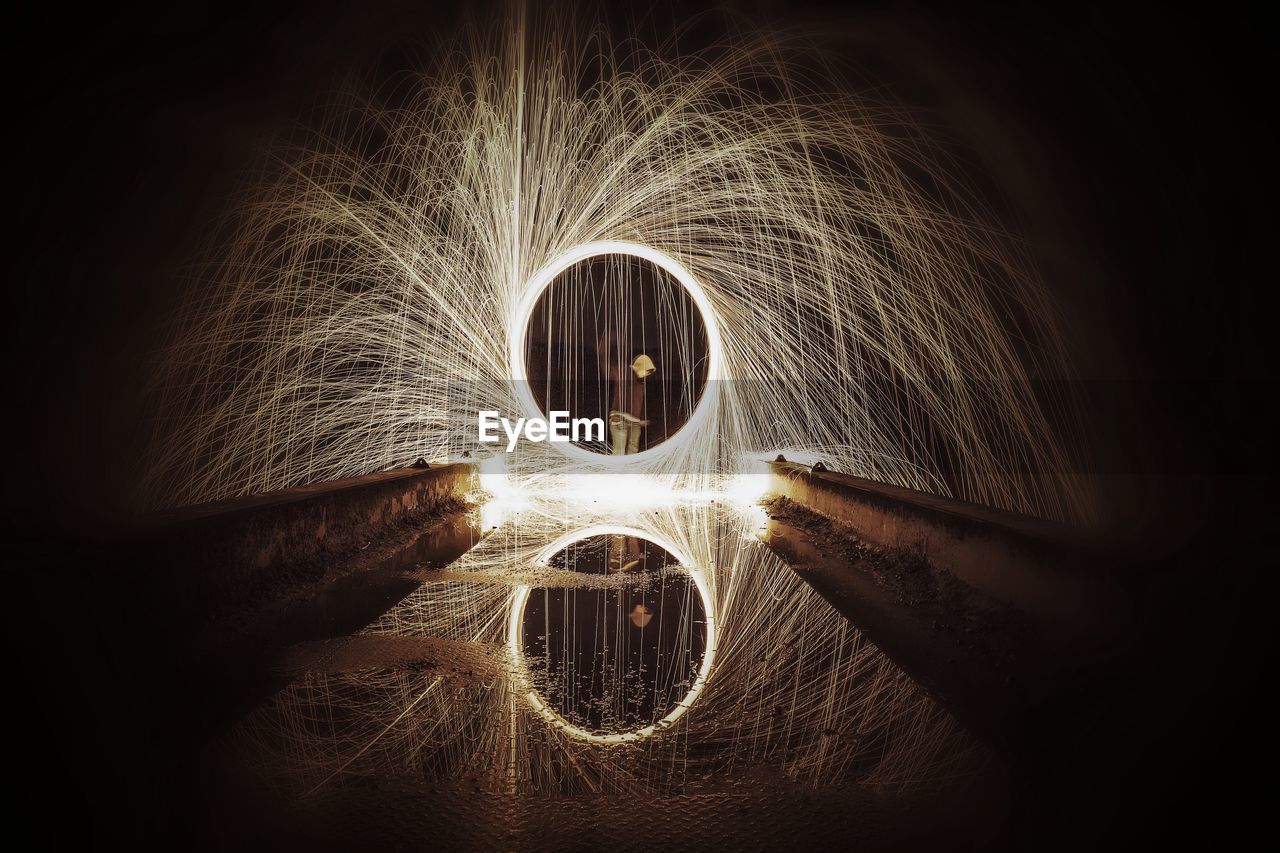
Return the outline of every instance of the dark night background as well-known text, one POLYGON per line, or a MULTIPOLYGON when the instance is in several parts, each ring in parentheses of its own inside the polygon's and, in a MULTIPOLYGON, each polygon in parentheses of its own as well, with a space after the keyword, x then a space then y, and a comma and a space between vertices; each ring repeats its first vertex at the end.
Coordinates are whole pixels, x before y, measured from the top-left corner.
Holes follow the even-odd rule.
MULTIPOLYGON (((1008 223, 1037 247, 1045 276, 1085 343, 1083 369, 1106 401, 1104 474, 1143 486, 1114 492, 1124 518, 1146 517, 1157 570, 1168 578, 1150 597, 1151 663, 1147 679, 1130 685, 1091 741, 1077 746, 1081 758, 1054 815, 1063 846, 1109 835, 1141 847, 1171 838, 1226 844, 1262 813, 1262 796, 1242 775, 1270 741, 1260 695, 1273 598, 1261 564, 1263 474, 1269 472, 1271 368, 1260 295, 1275 279, 1257 270, 1275 143, 1259 127, 1273 96, 1262 97, 1263 28, 1248 20, 1085 7, 1013 11, 905 3, 737 2, 717 6, 686 35, 690 49, 728 30, 810 23, 828 48, 935 116, 1007 195, 1008 223)), ((18 266, 11 275, 5 509, 9 570, 56 572, 92 553, 64 547, 110 525, 125 505, 140 426, 135 394, 158 327, 202 241, 256 166, 263 141, 292 129, 352 72, 376 76, 403 68, 460 14, 404 2, 342 6, 300 2, 242 9, 189 2, 159 14, 105 7, 73 14, 48 6, 8 25, 9 198, 18 266)), ((71 840, 114 811, 128 776, 128 750, 148 750, 146 719, 162 716, 105 670, 64 671, 63 624, 93 603, 37 599, 8 591, 3 604, 11 657, 9 778, 33 803, 18 820, 39 822, 41 836, 71 840)), ((669 4, 636 18, 642 40, 688 18, 691 4, 669 4)))

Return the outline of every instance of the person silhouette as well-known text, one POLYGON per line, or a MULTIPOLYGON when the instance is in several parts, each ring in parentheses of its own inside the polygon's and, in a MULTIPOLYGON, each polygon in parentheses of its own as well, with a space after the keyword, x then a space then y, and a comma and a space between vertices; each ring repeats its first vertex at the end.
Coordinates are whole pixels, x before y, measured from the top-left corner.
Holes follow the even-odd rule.
POLYGON ((609 422, 612 454, 634 454, 639 452, 643 429, 650 423, 644 418, 646 379, 656 371, 656 365, 649 355, 642 352, 633 355, 614 332, 607 332, 600 338, 598 349, 600 365, 611 384, 609 422))

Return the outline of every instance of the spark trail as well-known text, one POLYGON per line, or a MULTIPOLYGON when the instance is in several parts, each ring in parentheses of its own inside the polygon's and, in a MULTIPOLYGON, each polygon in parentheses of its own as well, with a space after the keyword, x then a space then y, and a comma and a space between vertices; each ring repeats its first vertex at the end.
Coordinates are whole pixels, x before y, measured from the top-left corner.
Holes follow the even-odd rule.
MULTIPOLYGON (((692 54, 613 41, 604 29, 539 13, 524 30, 515 20, 469 29, 423 72, 403 75, 370 97, 349 96, 325 112, 300 143, 280 146, 215 239, 180 318, 156 386, 158 411, 146 492, 153 506, 177 505, 347 476, 456 453, 464 446, 456 413, 486 408, 524 415, 512 357, 533 280, 574 248, 600 241, 624 241, 674 261, 698 283, 717 331, 718 378, 703 422, 634 465, 654 481, 714 488, 712 477, 754 453, 819 454, 834 467, 874 479, 1067 520, 1088 517, 1089 500, 1063 475, 1077 451, 1072 399, 1037 393, 1033 380, 1071 375, 1063 329, 1023 247, 1005 233, 960 166, 904 110, 850 87, 803 42, 762 39, 692 54)), ((509 476, 524 483, 559 464, 586 471, 592 462, 533 455, 511 460, 509 476)))
POLYGON ((754 536, 752 517, 726 505, 701 502, 640 508, 613 514, 585 513, 568 504, 542 502, 516 513, 454 565, 450 580, 429 581, 362 633, 377 635, 450 638, 488 651, 489 666, 443 656, 427 671, 395 666, 338 673, 310 673, 297 680, 239 725, 226 744, 265 779, 297 795, 313 795, 362 777, 453 785, 466 778, 488 791, 538 795, 586 793, 637 796, 704 789, 727 791, 756 778, 764 768, 805 786, 863 785, 891 789, 938 785, 973 774, 987 760, 985 751, 895 665, 754 536), (540 584, 539 556, 561 536, 582 537, 581 521, 603 519, 672 545, 706 593, 710 611, 727 614, 715 639, 715 665, 698 695, 686 697, 688 711, 671 724, 651 725, 633 738, 593 737, 547 721, 543 706, 527 700, 527 663, 502 651, 513 636, 506 623, 516 590, 540 584))

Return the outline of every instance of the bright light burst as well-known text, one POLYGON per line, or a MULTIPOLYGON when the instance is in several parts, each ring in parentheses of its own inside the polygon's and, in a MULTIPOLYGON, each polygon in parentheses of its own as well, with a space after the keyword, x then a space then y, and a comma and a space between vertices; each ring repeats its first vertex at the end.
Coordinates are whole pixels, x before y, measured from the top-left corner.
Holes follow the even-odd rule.
MULTIPOLYGON (((421 74, 405 75, 370 98, 350 98, 330 110, 302 143, 280 148, 220 238, 185 310, 161 379, 160 420, 147 484, 152 504, 174 505, 348 476, 457 453, 467 447, 476 407, 523 414, 511 348, 538 272, 579 247, 602 241, 625 241, 671 259, 699 283, 716 328, 719 389, 706 421, 631 465, 660 483, 673 483, 733 469, 736 460, 780 449, 820 455, 838 470, 999 506, 1071 519, 1088 515, 1087 500, 1063 475, 1074 452, 1072 401, 1038 393, 1032 381, 1069 375, 1060 325, 1023 250, 1002 231, 957 164, 903 111, 842 84, 806 44, 762 40, 692 55, 613 42, 606 33, 548 15, 525 27, 513 21, 470 31, 421 74)), ((533 488, 558 457, 547 448, 509 461, 509 476, 533 488)), ((581 473, 607 460, 564 460, 581 473)))

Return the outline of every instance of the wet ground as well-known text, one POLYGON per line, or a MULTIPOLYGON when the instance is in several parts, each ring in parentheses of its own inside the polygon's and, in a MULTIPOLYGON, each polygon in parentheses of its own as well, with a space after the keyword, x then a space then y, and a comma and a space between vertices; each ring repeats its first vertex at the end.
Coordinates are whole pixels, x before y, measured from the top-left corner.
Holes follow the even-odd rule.
POLYGON ((855 843, 863 849, 989 849, 1002 843, 1017 798, 1004 763, 759 539, 761 518, 756 510, 705 500, 669 503, 627 513, 583 512, 549 502, 470 519, 488 534, 451 563, 413 543, 362 573, 337 572, 327 589, 296 595, 279 619, 270 671, 279 688, 213 736, 199 754, 201 821, 216 843, 450 849, 650 849, 654 844, 739 849, 805 849, 855 843), (667 556, 652 567, 625 558, 635 547, 667 556), (360 627, 352 624, 390 601, 360 627))

